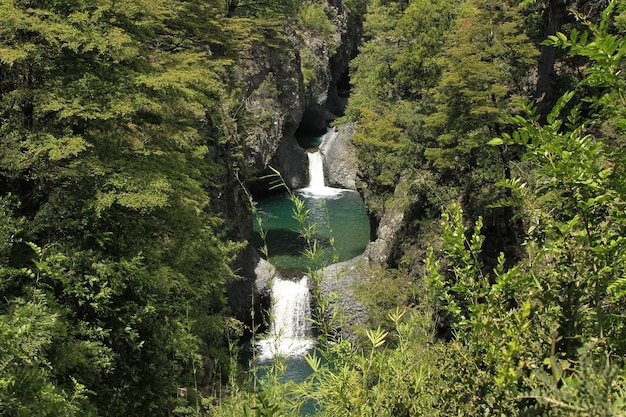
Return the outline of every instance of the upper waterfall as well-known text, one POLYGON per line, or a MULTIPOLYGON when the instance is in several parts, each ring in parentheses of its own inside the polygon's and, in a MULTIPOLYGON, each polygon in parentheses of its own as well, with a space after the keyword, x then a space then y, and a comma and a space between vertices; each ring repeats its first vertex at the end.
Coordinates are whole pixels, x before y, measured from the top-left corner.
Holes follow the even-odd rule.
MULTIPOLYGON (((318 147, 309 149, 307 151, 309 166, 309 182, 307 187, 297 190, 299 192, 308 197, 328 197, 337 196, 346 190, 326 186, 325 182, 324 165, 324 156, 318 147)), ((327 140, 330 140, 339 133, 333 128, 329 128, 327 132, 322 138, 320 146, 327 140)))
POLYGON ((310 191, 314 193, 325 190, 325 180, 324 173, 323 156, 321 152, 319 150, 312 152, 307 152, 308 159, 309 163, 309 182, 307 187, 310 191))

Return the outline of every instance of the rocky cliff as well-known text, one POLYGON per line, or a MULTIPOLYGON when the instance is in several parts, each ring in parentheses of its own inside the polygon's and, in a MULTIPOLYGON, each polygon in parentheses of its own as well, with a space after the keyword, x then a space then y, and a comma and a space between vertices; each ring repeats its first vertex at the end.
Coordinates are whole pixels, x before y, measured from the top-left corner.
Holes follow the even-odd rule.
POLYGON ((340 91, 345 89, 348 64, 359 38, 360 29, 348 27, 348 12, 342 1, 330 1, 325 7, 325 12, 332 23, 333 34, 321 34, 297 21, 296 26, 285 24, 282 33, 271 39, 262 38, 251 43, 248 49, 242 53, 233 75, 234 81, 241 90, 241 110, 237 117, 247 164, 262 172, 270 165, 279 170, 290 187, 297 188, 306 184, 306 155, 295 139, 296 131, 322 132, 336 113, 342 112, 345 98, 340 97, 340 91))
MULTIPOLYGON (((307 184, 307 158, 304 149, 299 146, 295 138, 297 130, 316 131, 324 130, 329 121, 342 111, 345 99, 340 92, 346 88, 347 66, 360 37, 360 27, 350 27, 348 11, 342 1, 330 0, 324 7, 324 12, 332 24, 332 33, 320 34, 297 19, 297 24, 285 22, 280 32, 258 37, 243 51, 231 75, 233 83, 240 92, 239 105, 233 118, 236 122, 236 136, 243 152, 243 164, 259 177, 270 172, 270 166, 280 171, 287 185, 292 188, 299 188, 307 184)), ((264 283, 276 272, 267 267, 252 247, 247 247, 235 263, 236 271, 242 278, 229 286, 228 291, 232 309, 237 316, 244 318, 249 315, 253 297, 263 296, 263 285, 257 282, 257 277, 262 275, 264 283)), ((231 179, 223 197, 232 240, 249 240, 252 234, 252 219, 247 194, 241 183, 251 178, 238 178, 242 181, 231 179)))
POLYGON ((357 190, 358 159, 352 142, 352 138, 356 126, 352 123, 348 123, 337 127, 337 133, 333 135, 328 135, 319 148, 324 158, 325 176, 326 182, 328 186, 353 190, 357 190))

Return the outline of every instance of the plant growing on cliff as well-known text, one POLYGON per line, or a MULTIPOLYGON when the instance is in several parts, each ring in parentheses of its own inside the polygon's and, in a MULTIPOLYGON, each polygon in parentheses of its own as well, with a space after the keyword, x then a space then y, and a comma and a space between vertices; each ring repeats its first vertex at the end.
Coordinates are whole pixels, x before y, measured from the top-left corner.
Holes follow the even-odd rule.
POLYGON ((333 36, 335 32, 334 26, 331 20, 325 12, 323 3, 315 2, 304 2, 300 7, 298 13, 299 22, 303 27, 325 40, 329 47, 331 54, 338 45, 333 36))
POLYGON ((357 122, 358 128, 354 140, 357 147, 363 179, 365 199, 372 213, 378 218, 382 215, 384 203, 393 193, 398 178, 412 171, 413 167, 427 164, 423 155, 426 139, 423 127, 426 112, 430 109, 432 101, 429 92, 437 83, 443 70, 442 59, 446 34, 454 28, 459 2, 422 0, 404 3, 376 1, 369 5, 364 24, 365 41, 361 47, 359 55, 352 60, 350 66, 351 95, 346 110, 345 119, 357 122))
POLYGON ((315 1, 306 1, 301 4, 298 11, 296 26, 302 37, 304 44, 300 51, 301 59, 301 68, 305 88, 308 88, 316 79, 317 74, 325 71, 328 64, 328 60, 335 52, 339 45, 336 38, 335 28, 332 20, 327 14, 328 5, 315 1))

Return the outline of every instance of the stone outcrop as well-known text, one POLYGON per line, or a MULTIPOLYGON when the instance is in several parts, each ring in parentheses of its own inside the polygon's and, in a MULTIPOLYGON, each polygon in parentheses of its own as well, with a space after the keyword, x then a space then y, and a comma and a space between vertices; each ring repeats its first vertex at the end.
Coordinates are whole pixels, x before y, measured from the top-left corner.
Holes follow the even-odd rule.
POLYGON ((342 114, 346 104, 347 90, 349 82, 347 77, 349 60, 355 55, 361 32, 360 23, 351 20, 347 8, 342 0, 327 0, 325 11, 335 29, 330 38, 323 38, 316 36, 305 28, 301 29, 301 33, 303 56, 303 62, 307 75, 305 79, 308 105, 302 118, 301 126, 304 130, 316 132, 323 132, 329 122, 342 114))
POLYGON ((327 185, 332 187, 356 190, 357 186, 358 161, 352 140, 354 134, 355 126, 353 123, 348 123, 338 127, 336 135, 328 135, 320 147, 324 160, 325 176, 327 185))
POLYGON ((243 51, 231 77, 242 92, 239 105, 233 118, 237 120, 238 136, 243 138, 243 148, 246 164, 265 174, 269 165, 280 171, 291 189, 305 186, 307 161, 305 150, 299 147, 294 139, 296 130, 323 132, 329 121, 342 112, 345 101, 343 94, 349 60, 353 56, 361 29, 349 27, 348 11, 342 1, 329 0, 325 7, 325 11, 333 25, 333 33, 324 35, 315 33, 311 28, 284 26, 284 33, 275 33, 269 38, 261 38, 251 43, 247 50, 243 51))
POLYGON ((398 239, 406 225, 405 222, 407 215, 413 208, 417 202, 418 195, 411 191, 411 185, 406 178, 401 178, 394 192, 394 197, 386 204, 386 208, 376 231, 376 239, 368 244, 365 251, 364 256, 371 262, 382 266, 395 261, 398 239))
POLYGON ((277 166, 286 184, 291 188, 301 188, 306 186, 308 182, 308 158, 305 150, 301 147, 293 136, 286 136, 281 142, 273 159, 272 166, 277 166))
MULTIPOLYGON (((286 34, 276 34, 282 41, 271 45, 268 40, 258 40, 252 43, 239 60, 232 75, 234 82, 242 91, 241 103, 237 109, 236 119, 239 136, 243 138, 244 163, 262 173, 270 164, 281 171, 286 171, 280 163, 284 163, 286 159, 277 157, 278 149, 287 145, 299 125, 306 106, 301 66, 300 55, 295 47, 298 37, 293 30, 285 28, 286 34)), ((286 161, 304 164, 306 157, 303 150, 292 147, 293 154, 286 161)), ((298 176, 291 175, 296 184, 287 185, 298 185, 298 176)))
POLYGON ((354 338, 353 327, 365 325, 367 318, 367 312, 366 308, 358 299, 354 292, 355 285, 360 282, 367 282, 369 274, 368 272, 369 266, 368 260, 361 256, 350 260, 334 264, 316 272, 321 275, 320 286, 321 295, 327 299, 331 300, 329 307, 325 313, 328 319, 333 315, 333 311, 336 310, 342 318, 341 322, 342 327, 336 326, 333 330, 343 338, 349 340, 354 338))

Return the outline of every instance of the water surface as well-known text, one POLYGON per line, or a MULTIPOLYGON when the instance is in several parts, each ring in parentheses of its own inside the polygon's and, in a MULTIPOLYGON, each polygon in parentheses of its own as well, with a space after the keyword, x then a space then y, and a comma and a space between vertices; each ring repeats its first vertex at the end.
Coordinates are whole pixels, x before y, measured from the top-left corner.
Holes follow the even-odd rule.
MULTIPOLYGON (((275 195, 257 201, 257 215, 265 232, 270 262, 281 270, 305 272, 309 267, 318 268, 332 263, 351 259, 362 254, 368 242, 370 231, 370 227, 366 209, 359 194, 353 191, 337 189, 335 195, 319 196, 306 193, 297 194, 304 202, 307 210, 309 210, 308 222, 315 227, 314 237, 323 253, 317 264, 312 264, 302 253, 307 247, 306 242, 300 235, 301 226, 293 217, 295 206, 287 193, 275 195)), ((255 224, 254 244, 260 249, 263 245, 259 225, 255 224)))

